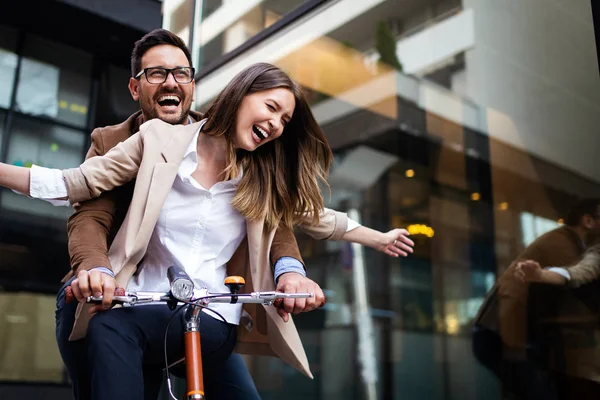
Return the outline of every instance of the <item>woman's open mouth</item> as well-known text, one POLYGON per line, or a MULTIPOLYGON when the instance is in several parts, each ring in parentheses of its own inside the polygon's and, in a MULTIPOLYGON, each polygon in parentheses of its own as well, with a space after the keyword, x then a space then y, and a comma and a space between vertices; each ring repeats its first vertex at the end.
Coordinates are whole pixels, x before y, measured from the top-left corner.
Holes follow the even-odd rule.
POLYGON ((268 138, 269 134, 264 129, 257 125, 253 125, 252 127, 253 135, 252 135, 255 142, 259 143, 268 138))

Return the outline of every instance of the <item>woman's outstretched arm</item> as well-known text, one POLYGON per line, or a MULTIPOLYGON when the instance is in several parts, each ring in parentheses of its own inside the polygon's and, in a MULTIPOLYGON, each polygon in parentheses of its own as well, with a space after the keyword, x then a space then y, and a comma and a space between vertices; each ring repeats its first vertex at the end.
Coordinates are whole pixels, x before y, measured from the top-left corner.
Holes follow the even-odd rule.
POLYGON ((26 167, 21 167, 3 163, 0 163, 0 186, 4 187, 29 196, 30 194, 30 169, 26 167))
POLYGON ((373 248, 386 254, 393 257, 406 256, 413 251, 414 242, 408 237, 409 233, 404 229, 394 229, 388 232, 382 232, 363 226, 357 222, 348 218, 347 214, 332 209, 324 208, 320 215, 320 222, 316 225, 312 225, 312 220, 307 217, 305 221, 300 223, 300 227, 305 233, 318 240, 342 240, 359 244, 373 248))
POLYGON ((382 232, 363 226, 359 226, 354 229, 348 231, 342 236, 342 240, 349 242, 356 243, 375 249, 393 257, 404 257, 413 252, 414 242, 408 236, 411 234, 405 229, 393 229, 387 232, 382 232))
POLYGON ((143 141, 141 136, 138 132, 124 142, 120 143, 103 156, 92 157, 78 167, 64 170, 32 166, 38 170, 34 172, 29 168, 0 163, 0 185, 24 195, 48 201, 57 200, 69 200, 73 203, 87 200, 98 197, 101 193, 122 185, 130 181, 136 176, 141 160, 143 141), (32 178, 35 178, 35 191, 32 195, 32 178), (60 186, 59 192, 64 195, 56 195, 56 184, 60 186))
POLYGON ((99 196, 104 192, 109 191, 131 181, 136 177, 143 155, 143 141, 145 130, 153 120, 141 126, 139 131, 123 142, 118 144, 102 156, 96 156, 88 159, 78 167, 64 170, 63 175, 68 191, 68 197, 71 202, 82 202, 99 196))
POLYGON ((21 194, 51 202, 56 205, 66 205, 64 204, 57 204, 56 200, 68 200, 72 203, 80 202, 97 197, 103 192, 108 191, 124 184, 135 178, 141 162, 143 150, 143 138, 142 131, 149 126, 149 122, 140 127, 140 132, 133 135, 125 141, 120 143, 103 156, 91 157, 78 167, 64 170, 47 168, 35 166, 29 168, 0 163, 0 185, 21 194))

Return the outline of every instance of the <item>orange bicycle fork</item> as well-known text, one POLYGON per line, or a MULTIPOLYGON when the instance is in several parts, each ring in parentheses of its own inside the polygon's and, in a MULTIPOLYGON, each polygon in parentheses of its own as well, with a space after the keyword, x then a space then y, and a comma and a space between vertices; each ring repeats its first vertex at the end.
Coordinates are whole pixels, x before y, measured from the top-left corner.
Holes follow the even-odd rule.
POLYGON ((187 384, 186 395, 186 400, 201 400, 205 399, 203 379, 202 359, 199 326, 199 315, 200 307, 195 307, 191 319, 187 322, 184 335, 185 343, 185 357, 187 384))

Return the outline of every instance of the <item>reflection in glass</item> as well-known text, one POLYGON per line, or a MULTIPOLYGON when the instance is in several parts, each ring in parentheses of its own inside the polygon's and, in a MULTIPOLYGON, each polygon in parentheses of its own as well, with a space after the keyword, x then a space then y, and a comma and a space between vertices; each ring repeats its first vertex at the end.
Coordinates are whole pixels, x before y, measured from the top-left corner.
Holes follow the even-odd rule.
POLYGON ((127 86, 127 83, 131 76, 130 70, 125 68, 110 65, 102 71, 98 93, 98 100, 95 118, 96 126, 105 126, 119 124, 135 112, 139 110, 139 104, 133 100, 127 86))
POLYGON ((198 39, 197 44, 200 57, 197 63, 199 69, 225 54, 240 46, 253 36, 277 21, 284 15, 301 5, 306 0, 288 0, 284 1, 272 0, 228 0, 218 1, 213 0, 201 2, 203 8, 202 19, 199 28, 195 34, 198 39))
POLYGON ((58 100, 58 91, 60 72, 59 68, 47 63, 29 59, 23 59, 21 77, 26 78, 20 80, 16 103, 17 109, 21 112, 34 115, 39 115, 57 119, 59 107, 58 100))
POLYGON ((34 36, 28 36, 25 46, 17 91, 16 109, 21 112, 54 119, 74 125, 84 127, 87 122, 91 80, 91 56, 75 49, 34 36))
POLYGON ((16 31, 0 26, 0 70, 2 74, 2 79, 0 79, 0 108, 10 108, 10 103, 13 90, 15 74, 16 72, 18 56, 14 53, 16 41, 16 31))
MULTIPOLYGON (((85 144, 85 137, 81 132, 48 123, 43 123, 29 119, 25 117, 15 118, 8 149, 7 162, 14 165, 23 166, 30 166, 34 164, 46 167, 62 169, 76 167, 82 162, 83 152, 85 144)), ((2 208, 23 213, 64 219, 72 213, 72 209, 68 207, 55 207, 48 203, 18 195, 5 189, 2 193, 2 208)))
MULTIPOLYGON (((500 399, 504 394, 497 378, 475 359, 471 346, 472 322, 497 279, 529 243, 564 220, 566 210, 579 197, 597 197, 600 193, 597 154, 600 144, 600 85, 589 1, 573 1, 568 10, 557 3, 542 9, 520 1, 461 1, 339 0, 295 23, 200 80, 195 99, 205 105, 235 73, 253 62, 268 61, 280 66, 304 87, 314 113, 335 153, 336 161, 331 173, 331 196, 324 190, 327 206, 344 211, 358 205, 365 224, 383 230, 392 227, 412 227, 415 252, 406 259, 391 259, 365 248, 370 312, 382 334, 377 343, 384 398, 433 399, 500 399), (361 147, 393 156, 393 162, 365 188, 357 184, 372 164, 367 160, 336 175, 348 155, 361 147)), ((315 326, 320 331, 320 344, 309 358, 318 377, 312 387, 314 398, 345 398, 329 392, 328 378, 345 388, 344 376, 360 383, 360 367, 342 352, 358 353, 356 334, 341 338, 339 343, 327 342, 328 332, 353 326, 355 300, 351 289, 352 253, 345 244, 316 242, 299 234, 299 244, 311 276, 327 290, 328 303, 324 310, 295 318, 305 344, 313 351, 315 326), (338 360, 353 364, 340 371, 338 360)), ((240 24, 221 23, 231 29, 213 29, 217 23, 206 18, 198 29, 207 33, 203 49, 208 61, 237 45, 262 27, 260 14, 245 12, 240 24)), ((261 389, 273 396, 286 394, 287 386, 274 384, 289 377, 274 367, 261 389)), ((593 329, 589 337, 597 336, 597 318, 593 329)))
MULTIPOLYGON (((192 0, 184 0, 180 1, 165 1, 163 4, 163 28, 168 30, 177 35, 189 46, 190 34, 190 22, 192 21, 194 14, 194 6, 196 2, 192 0)), ((200 1, 199 4, 207 3, 205 1, 200 1)))
POLYGON ((2 138, 4 134, 4 123, 6 115, 6 114, 4 111, 0 110, 0 153, 2 150, 2 138))
POLYGON ((17 64, 17 55, 10 51, 0 48, 0 69, 4 78, 0 80, 0 107, 8 109, 9 108, 12 94, 15 75, 17 64))

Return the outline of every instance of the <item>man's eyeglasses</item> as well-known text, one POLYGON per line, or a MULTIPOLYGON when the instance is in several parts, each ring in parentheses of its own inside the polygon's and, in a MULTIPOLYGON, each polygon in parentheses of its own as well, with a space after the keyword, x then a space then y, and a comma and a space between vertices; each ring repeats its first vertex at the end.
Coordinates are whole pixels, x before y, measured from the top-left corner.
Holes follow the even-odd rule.
POLYGON ((170 72, 171 73, 176 82, 182 84, 187 84, 191 82, 194 78, 194 67, 179 67, 170 69, 159 67, 151 67, 141 70, 135 77, 135 79, 139 79, 144 73, 148 82, 152 84, 161 84, 165 82, 170 72))

